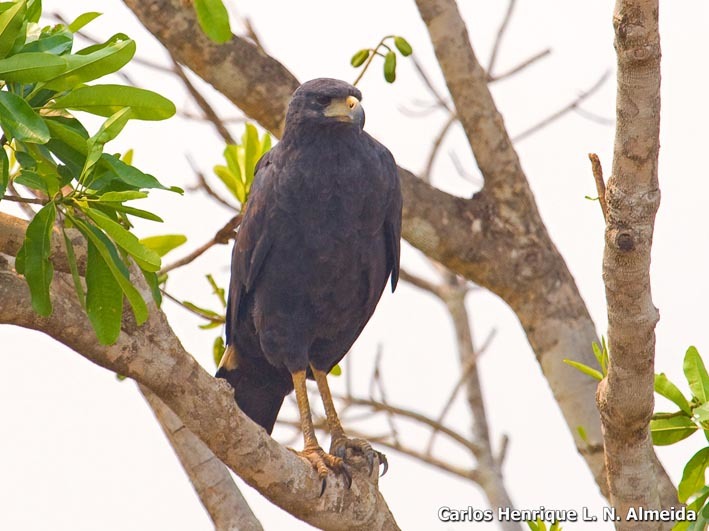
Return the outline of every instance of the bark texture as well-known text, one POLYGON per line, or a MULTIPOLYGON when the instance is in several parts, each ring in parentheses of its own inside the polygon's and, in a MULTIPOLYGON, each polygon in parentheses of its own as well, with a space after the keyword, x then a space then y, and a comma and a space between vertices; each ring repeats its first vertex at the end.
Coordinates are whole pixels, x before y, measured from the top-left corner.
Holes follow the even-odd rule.
MULTIPOLYGON (((602 421, 610 499, 619 516, 624 518, 630 507, 661 508, 661 498, 657 486, 654 452, 648 426, 654 407, 654 377, 655 329, 659 314, 652 301, 650 285, 650 259, 655 216, 660 202, 657 165, 658 161, 660 121, 660 41, 658 27, 658 0, 617 0, 614 13, 615 45, 618 62, 616 111, 617 121, 612 174, 606 190, 607 216, 603 270, 608 306, 608 340, 610 359, 608 375, 598 388, 598 402, 602 421)), ((662 529, 661 523, 622 521, 615 526, 620 530, 662 529)))
POLYGON ((186 427, 182 421, 147 387, 139 386, 140 391, 150 406, 189 478, 203 505, 208 512, 217 531, 263 531, 263 528, 251 510, 235 483, 229 471, 207 446, 186 427))
MULTIPOLYGON (((485 179, 485 187, 471 199, 457 198, 431 187, 403 168, 398 168, 404 197, 403 235, 410 243, 438 262, 502 297, 517 314, 581 453, 604 494, 608 493, 604 468, 602 438, 599 416, 595 406, 596 382, 561 362, 567 357, 593 366, 592 342, 597 340, 595 328, 566 264, 549 237, 514 149, 487 87, 486 74, 476 59, 464 24, 453 0, 417 0, 418 8, 427 27, 459 116, 485 179), (587 436, 586 442, 578 434, 577 427, 583 427, 587 436)), ((235 36, 230 42, 220 47, 206 40, 199 31, 192 8, 180 0, 124 0, 142 22, 180 61, 203 77, 249 116, 276 135, 280 134, 289 97, 298 85, 298 80, 277 61, 246 40, 235 36), (269 96, 255 102, 253 92, 269 96), (246 54, 249 62, 236 57, 240 53, 246 54)), ((676 498, 676 491, 665 471, 657 464, 657 479, 664 506, 670 506, 676 498)))
MULTIPOLYGON (((50 293, 54 310, 50 317, 41 318, 32 310, 29 291, 24 279, 14 271, 5 255, 10 254, 9 249, 0 247, 0 323, 12 324, 43 332, 71 348, 92 362, 133 379, 150 390, 183 421, 185 426, 205 443, 218 458, 269 500, 291 514, 318 528, 330 530, 394 530, 399 529, 377 487, 376 474, 371 479, 360 469, 354 470, 352 486, 348 490, 342 477, 328 476, 328 487, 320 497, 321 483, 312 467, 272 439, 237 408, 231 387, 207 373, 182 346, 169 325, 164 314, 151 303, 149 320, 140 327, 126 321, 116 344, 109 346, 99 345, 90 324, 75 295, 72 281, 58 268, 50 293)), ((151 300, 149 288, 138 284, 145 301, 151 300)), ((27 224, 18 219, 14 224, 27 224)))

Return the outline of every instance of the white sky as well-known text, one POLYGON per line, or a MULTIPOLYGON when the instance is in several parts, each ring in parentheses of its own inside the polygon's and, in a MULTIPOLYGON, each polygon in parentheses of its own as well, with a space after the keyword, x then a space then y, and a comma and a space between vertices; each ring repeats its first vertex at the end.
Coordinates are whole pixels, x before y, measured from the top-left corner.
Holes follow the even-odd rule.
MULTIPOLYGON (((2 325, 0 332, 0 415, 5 435, 0 441, 0 530, 101 530, 208 529, 212 526, 153 417, 131 382, 117 383, 114 376, 41 334, 2 325)), ((709 297, 707 235, 709 182, 705 154, 709 116, 706 97, 709 76, 701 61, 709 47, 709 7, 701 0, 662 3, 661 22, 663 57, 661 181, 662 201, 657 220, 653 258, 653 298, 662 315, 657 330, 657 372, 664 371, 683 388, 680 365, 687 346, 694 343, 705 356, 709 353, 706 301, 709 297)), ((517 508, 577 509, 587 506, 597 515, 605 504, 573 443, 514 314, 495 296, 477 290, 468 299, 475 335, 479 342, 494 328, 498 335, 479 363, 494 441, 507 433, 511 440, 505 468, 506 485, 517 508)), ((493 85, 493 95, 513 136, 568 102, 615 65, 611 19, 613 2, 520 1, 497 60, 501 72, 548 46, 553 54, 514 78, 493 85)), ((613 130, 572 113, 516 146, 551 236, 565 257, 601 334, 606 322, 601 267, 603 224, 598 205, 583 198, 596 193, 586 153, 596 151, 610 174, 613 130)), ((413 1, 361 1, 336 8, 328 1, 270 2, 242 0, 230 3, 237 14, 250 16, 267 49, 301 80, 329 76, 352 81, 357 73, 348 65, 351 54, 391 33, 405 35, 441 91, 445 88, 413 1)), ((386 296, 352 355, 355 392, 366 397, 376 345, 384 347, 382 366, 391 403, 436 416, 458 378, 458 362, 447 314, 437 301, 403 284, 394 296, 386 296)), ((431 140, 446 118, 441 112, 412 118, 399 109, 416 107, 416 100, 431 101, 408 60, 400 60, 396 85, 386 85, 377 70, 367 74, 362 84, 368 131, 389 147, 400 164, 415 171, 423 169, 431 140)), ((136 149, 134 163, 169 185, 190 186, 195 181, 183 153, 191 156, 205 172, 221 161, 222 142, 208 125, 176 118, 165 123, 132 123, 111 150, 136 149)), ((487 507, 478 487, 387 451, 391 467, 380 486, 402 529, 454 529, 436 519, 439 505, 487 507)), ((139 234, 184 233, 191 249, 204 243, 231 215, 199 194, 182 197, 156 192, 149 206, 166 220, 165 225, 139 224, 139 234)), ((211 272, 226 286, 230 248, 216 247, 192 265, 172 275, 168 287, 179 298, 214 306, 203 274, 211 272)), ((121 30, 138 41, 138 56, 165 63, 165 53, 119 0, 101 2, 105 15, 89 26, 91 35, 107 36, 121 30)), ((485 64, 506 2, 460 1, 478 58, 485 64)), ((479 186, 456 175, 448 153, 455 152, 472 176, 479 175, 461 130, 451 133, 435 168, 435 184, 450 192, 468 196, 479 186)), ((164 309, 188 350, 212 373, 211 346, 216 331, 198 331, 196 319, 167 302, 164 309)), ((308 529, 246 487, 243 491, 266 529, 308 529)), ((183 108, 189 100, 177 82, 139 66, 128 69, 141 86, 162 92, 183 108)), ((698 436, 658 452, 672 477, 678 481, 685 461, 703 444, 698 436)), ((582 108, 604 117, 614 118, 614 76, 582 108)), ((96 2, 45 0, 45 12, 60 10, 69 19, 96 8, 96 2)), ((458 399, 446 422, 466 434, 471 421, 463 399, 458 399)), ((417 252, 406 246, 403 255, 404 267, 424 275, 429 272, 417 252)), ((471 458, 441 444, 438 448, 461 466, 471 466, 471 458)), ((226 117, 239 115, 223 98, 207 92, 226 117)), ((414 446, 425 443, 419 430, 404 427, 404 439, 414 446)), ((611 524, 565 524, 564 529, 612 529, 611 524)), ((169 256, 168 262, 185 254, 187 247, 169 256)), ((333 387, 342 391, 342 379, 333 378, 333 387)), ((480 524, 479 529, 496 529, 496 524, 480 524)), ((276 438, 289 435, 277 429, 276 438)))

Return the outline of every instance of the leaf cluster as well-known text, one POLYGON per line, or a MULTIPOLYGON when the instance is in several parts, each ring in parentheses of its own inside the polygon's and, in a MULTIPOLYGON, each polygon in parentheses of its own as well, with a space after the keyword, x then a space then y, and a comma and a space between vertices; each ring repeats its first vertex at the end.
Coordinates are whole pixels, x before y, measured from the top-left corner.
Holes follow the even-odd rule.
POLYGON ((223 153, 227 165, 217 165, 213 168, 215 173, 233 196, 242 206, 246 203, 253 183, 257 165, 262 156, 271 149, 272 141, 270 134, 265 132, 260 140, 257 129, 252 123, 247 123, 240 144, 228 144, 223 153))
POLYGON ((373 48, 365 48, 358 51, 353 55, 350 61, 351 65, 356 68, 363 67, 354 84, 356 85, 370 65, 375 56, 379 56, 384 59, 383 68, 383 73, 385 80, 389 83, 393 83, 396 79, 397 56, 394 50, 396 50, 404 57, 411 55, 413 51, 411 46, 406 39, 400 36, 388 35, 381 39, 377 45, 373 48), (393 48, 387 44, 387 41, 393 42, 393 48))
POLYGON ((175 107, 168 99, 151 91, 117 84, 87 84, 121 69, 133 58, 136 42, 119 32, 103 42, 73 52, 75 34, 100 13, 84 13, 69 25, 40 26, 41 0, 17 0, 0 4, 0 125, 3 133, 0 154, 0 199, 10 183, 23 185, 45 204, 29 223, 25 240, 17 256, 16 270, 25 276, 30 289, 33 308, 43 317, 53 312, 48 290, 54 273, 49 248, 53 231, 62 231, 77 294, 101 342, 107 344, 114 342, 119 334, 125 296, 139 325, 148 317, 146 302, 131 282, 128 270, 129 258, 137 264, 151 287, 156 301, 160 299, 156 274, 161 264, 160 255, 132 235, 130 216, 163 221, 151 212, 130 206, 126 202, 147 198, 150 189, 163 189, 183 193, 178 187, 166 188, 155 178, 131 165, 132 151, 122 157, 105 151, 105 145, 119 135, 130 119, 163 120, 175 114, 175 107), (74 250, 66 228, 77 228, 87 240, 87 265, 84 277, 80 277, 74 250), (81 111, 107 118, 92 136, 71 111, 81 111))

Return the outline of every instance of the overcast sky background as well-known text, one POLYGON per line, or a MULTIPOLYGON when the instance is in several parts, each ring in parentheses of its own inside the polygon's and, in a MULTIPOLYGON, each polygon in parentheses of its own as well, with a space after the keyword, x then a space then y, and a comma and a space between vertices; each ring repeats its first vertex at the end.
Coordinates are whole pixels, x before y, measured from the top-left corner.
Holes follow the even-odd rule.
MULTIPOLYGON (((0 417, 4 434, 0 441, 0 530, 207 530, 212 526, 153 416, 131 381, 117 382, 115 376, 41 334, 0 325, 0 417)), ((703 0, 663 2, 660 15, 663 59, 660 177, 662 200, 656 226, 652 267, 654 300, 662 315, 657 330, 657 368, 686 390, 681 371, 683 352, 692 343, 709 356, 707 317, 709 254, 707 245, 709 178, 705 159, 709 110, 706 103, 709 8, 703 0)), ((478 363, 494 441, 506 433, 510 439, 504 479, 516 508, 577 509, 587 506, 598 515, 605 503, 576 449, 516 317, 496 296, 477 290, 467 299, 478 344, 495 328, 498 335, 478 363)), ((513 78, 492 85, 493 96, 513 136, 571 101, 609 69, 614 75, 582 108, 612 121, 615 100, 612 2, 520 0, 497 61, 501 72, 549 46, 553 54, 513 78)), ((516 146, 550 234, 564 256, 601 334, 605 333, 606 319, 601 269, 603 223, 599 206, 583 197, 596 194, 586 153, 597 152, 609 176, 614 129, 572 113, 516 146)), ((302 81, 316 77, 356 78, 348 58, 390 33, 405 35, 441 92, 445 88, 423 25, 412 1, 337 3, 324 1, 281 2, 227 1, 237 15, 250 17, 267 50, 302 81)), ((366 397, 377 345, 383 347, 382 369, 391 403, 437 416, 460 373, 448 315, 440 303, 403 283, 394 295, 387 295, 351 354, 355 393, 366 397)), ((409 61, 400 59, 396 84, 385 84, 378 64, 361 82, 369 132, 390 148, 400 165, 419 172, 424 166, 432 139, 447 118, 441 111, 424 116, 409 116, 400 109, 417 109, 417 100, 432 101, 409 61)), ((110 148, 113 152, 135 147, 134 163, 169 185, 189 187, 196 181, 185 156, 190 155, 205 173, 221 161, 223 143, 208 124, 176 118, 162 123, 132 122, 110 148)), ((478 487, 388 451, 390 469, 380 487, 402 529, 456 529, 437 520, 438 506, 487 508, 478 487)), ((140 236, 179 232, 189 237, 188 245, 168 256, 168 263, 208 240, 232 215, 199 192, 185 197, 156 191, 144 204, 164 218, 165 224, 139 223, 140 236)), ((45 12, 59 11, 69 20, 86 11, 101 9, 105 14, 88 27, 89 34, 106 38, 120 30, 138 41, 138 57, 167 65, 165 52, 120 1, 45 0, 45 12)), ((226 286, 231 246, 219 246, 171 276, 168 291, 180 298, 216 308, 203 274, 212 273, 226 286)), ((479 174, 459 126, 451 132, 435 166, 434 185, 466 197, 480 187, 479 174), (454 169, 449 153, 455 153, 470 175, 464 179, 454 169)), ((485 64, 507 2, 460 1, 477 57, 485 64)), ((216 332, 197 330, 200 321, 169 302, 163 306, 187 349, 212 373, 211 345, 216 332)), ((196 112, 178 81, 135 64, 127 70, 140 86, 161 92, 181 107, 196 112)), ((309 529, 238 481, 265 529, 309 529)), ((684 462, 707 441, 699 435, 658 452, 672 478, 679 480, 684 462)), ((461 396, 448 416, 448 424, 466 434, 472 421, 461 396)), ((434 278, 417 251, 405 245, 401 262, 407 269, 434 278)), ((205 85, 205 92, 227 118, 241 114, 205 85)), ((473 465, 470 457, 442 444, 437 448, 465 467, 473 465)), ((611 523, 566 524, 563 529, 612 529, 611 523)), ((404 427, 404 438, 414 446, 421 444, 421 431, 404 427)), ((284 441, 291 433, 277 427, 275 437, 284 441)), ((331 378, 333 389, 343 390, 343 379, 331 378)), ((231 131, 239 137, 243 126, 235 124, 231 131)), ((497 529, 496 524, 479 524, 479 529, 497 529)), ((4 211, 19 212, 11 205, 1 204, 4 211)), ((384 424, 373 419, 373 432, 384 424)), ((291 409, 283 417, 296 418, 291 409)))

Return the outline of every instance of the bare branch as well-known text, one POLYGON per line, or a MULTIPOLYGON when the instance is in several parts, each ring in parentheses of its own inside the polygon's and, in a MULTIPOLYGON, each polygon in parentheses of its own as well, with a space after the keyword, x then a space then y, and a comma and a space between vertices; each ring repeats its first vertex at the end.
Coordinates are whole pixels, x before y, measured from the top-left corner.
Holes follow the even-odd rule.
POLYGON ((45 199, 33 198, 27 198, 14 195, 4 195, 0 200, 5 200, 19 203, 43 205, 49 202, 45 199))
POLYGON ((147 387, 138 385, 140 391, 151 408, 182 465, 201 501, 213 521, 216 531, 229 531, 237 529, 241 531, 263 531, 262 526, 253 513, 233 480, 229 471, 204 443, 185 427, 184 423, 147 387))
POLYGON ((541 59, 547 56, 551 53, 551 49, 547 48, 535 54, 509 70, 500 74, 493 75, 492 76, 488 70, 488 82, 492 83, 506 79, 516 74, 535 63, 541 59))
POLYGON ((457 118, 454 114, 450 114, 447 120, 434 141, 424 170, 421 177, 425 182, 430 183, 431 181, 431 174, 435 160, 445 137, 453 125, 457 122, 457 118))
POLYGON ((590 88, 582 92, 572 101, 563 107, 522 132, 513 137, 513 142, 518 142, 532 135, 570 112, 577 109, 581 103, 597 92, 609 77, 611 71, 606 71, 590 88))
POLYGON ((209 103, 189 79, 181 66, 177 61, 174 56, 171 56, 173 63, 173 71, 182 82, 192 98, 197 104, 203 112, 206 119, 213 124, 216 130, 227 144, 235 144, 234 140, 227 128, 209 103))
POLYGON ((516 2, 516 0, 508 0, 508 7, 497 33, 492 49, 487 68, 488 76, 492 76, 494 70, 495 64, 500 47, 508 25, 512 16, 516 2))
POLYGON ((242 218, 242 214, 238 214, 232 218, 216 233, 214 237, 188 255, 177 261, 164 267, 160 270, 159 274, 163 274, 192 262, 213 246, 219 244, 225 244, 235 237, 235 231, 241 223, 242 218))
POLYGON ((604 220, 607 221, 607 215, 608 209, 606 201, 606 190, 601 163, 598 155, 593 152, 588 155, 591 162, 593 175, 597 190, 599 203, 601 208, 604 220))

